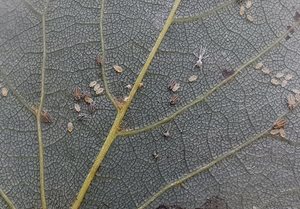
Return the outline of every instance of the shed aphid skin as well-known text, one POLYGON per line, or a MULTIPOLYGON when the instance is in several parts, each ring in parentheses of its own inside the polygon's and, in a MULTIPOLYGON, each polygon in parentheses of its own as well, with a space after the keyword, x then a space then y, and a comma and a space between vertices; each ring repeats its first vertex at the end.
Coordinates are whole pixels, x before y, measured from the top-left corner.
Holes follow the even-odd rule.
POLYGON ((101 88, 100 84, 96 84, 93 89, 95 91, 99 90, 101 88))
POLYGON ((74 107, 75 111, 79 113, 81 110, 81 108, 79 104, 75 104, 74 107))
POLYGON ((195 56, 199 58, 198 59, 195 65, 194 66, 194 67, 198 67, 198 68, 202 67, 203 63, 203 59, 207 58, 209 56, 204 56, 206 52, 206 48, 204 47, 200 47, 200 49, 198 53, 199 54, 194 53, 195 56))
POLYGON ((274 78, 272 78, 271 81, 272 84, 275 85, 280 85, 282 83, 280 81, 274 78))
POLYGON ((97 83, 97 81, 91 81, 89 85, 90 88, 93 88, 97 83))
POLYGON ((75 87, 73 91, 73 96, 75 100, 80 100, 82 96, 82 94, 81 89, 79 87, 75 87))
POLYGON ((279 129, 272 129, 270 132, 271 135, 275 135, 279 134, 279 129))
POLYGON ((193 82, 197 80, 198 78, 198 76, 197 75, 193 75, 189 77, 188 80, 189 82, 193 82))
POLYGON ((268 75, 272 72, 271 71, 269 68, 265 67, 263 67, 262 70, 263 73, 268 75))
POLYGON ((95 91, 96 95, 99 95, 103 93, 104 92, 104 88, 100 88, 95 91))
POLYGON ((5 87, 4 86, 1 90, 1 92, 2 96, 6 97, 8 94, 8 89, 5 87))
POLYGON ((70 134, 73 130, 74 128, 74 126, 72 122, 68 122, 67 126, 67 130, 70 134))
POLYGON ((177 104, 179 100, 179 96, 177 95, 173 95, 172 97, 171 95, 170 101, 170 105, 176 105, 177 104))
POLYGON ((256 64, 255 67, 256 70, 261 70, 263 68, 263 64, 264 63, 260 62, 256 64))
POLYGON ((253 22, 254 20, 253 16, 252 16, 249 14, 248 13, 246 17, 248 21, 253 22))
POLYGON ((163 136, 167 138, 170 137, 170 133, 168 129, 167 131, 163 133, 163 136))
POLYGON ((288 107, 291 111, 292 110, 296 107, 297 102, 296 104, 296 99, 294 95, 293 94, 289 94, 287 98, 288 103, 288 107))
POLYGON ((281 72, 277 72, 279 73, 276 73, 275 77, 278 78, 282 78, 284 75, 285 74, 281 72))
POLYGON ((246 6, 242 5, 240 7, 240 16, 244 16, 245 12, 245 7, 246 6))
POLYGON ((118 65, 114 65, 113 67, 116 72, 118 73, 122 73, 123 72, 123 68, 122 67, 118 65))
POLYGON ((93 99, 91 97, 86 95, 84 98, 84 100, 87 104, 91 104, 93 101, 93 99))
POLYGON ((138 89, 139 87, 139 89, 144 87, 144 83, 143 82, 139 83, 138 89))

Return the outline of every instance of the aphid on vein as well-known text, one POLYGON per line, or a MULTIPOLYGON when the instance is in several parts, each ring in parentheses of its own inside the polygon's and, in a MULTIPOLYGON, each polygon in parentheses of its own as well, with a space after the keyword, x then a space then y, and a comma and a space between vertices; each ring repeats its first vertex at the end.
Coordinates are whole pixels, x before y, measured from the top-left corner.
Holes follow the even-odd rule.
POLYGON ((8 94, 8 89, 5 87, 4 86, 1 90, 2 96, 6 97, 8 94))
POLYGON ((74 107, 75 111, 79 113, 81 110, 81 108, 79 104, 75 104, 74 107))
POLYGON ((233 70, 223 69, 222 72, 222 74, 225 79, 229 77, 235 73, 235 71, 233 70))
POLYGON ((288 122, 284 119, 280 119, 276 121, 273 126, 273 129, 279 129, 284 128, 287 123, 288 122))
POLYGON ((81 89, 79 87, 75 87, 73 91, 73 96, 75 100, 80 100, 82 96, 81 89))
POLYGON ((294 95, 290 94, 289 94, 287 99, 288 101, 288 106, 290 110, 294 109, 296 106, 296 99, 294 95))
POLYGON ((104 64, 104 60, 102 56, 99 54, 98 54, 96 58, 96 64, 99 65, 103 65, 104 64))
POLYGON ((41 115, 41 122, 46 123, 52 123, 52 118, 50 114, 49 114, 47 110, 42 110, 41 115))
POLYGON ((265 67, 263 67, 262 70, 263 73, 266 74, 270 74, 271 70, 269 68, 265 67))
POLYGON ((194 53, 195 56, 199 58, 198 59, 195 65, 193 66, 196 67, 200 68, 203 64, 203 59, 207 58, 209 56, 204 56, 205 52, 206 52, 206 48, 204 48, 200 47, 199 54, 194 53))
POLYGON ((123 101, 126 102, 130 99, 129 98, 127 95, 126 97, 124 97, 123 101))
POLYGON ((178 103, 179 99, 179 96, 177 95, 173 95, 170 100, 170 105, 174 105, 178 103))
POLYGON ((139 88, 145 87, 144 86, 144 85, 143 82, 139 83, 138 89, 139 88))
POLYGON ((117 65, 114 65, 113 67, 116 72, 118 73, 122 73, 123 72, 123 68, 117 65))
POLYGON ((73 131, 74 127, 72 122, 69 122, 67 125, 67 131, 70 133, 73 131))

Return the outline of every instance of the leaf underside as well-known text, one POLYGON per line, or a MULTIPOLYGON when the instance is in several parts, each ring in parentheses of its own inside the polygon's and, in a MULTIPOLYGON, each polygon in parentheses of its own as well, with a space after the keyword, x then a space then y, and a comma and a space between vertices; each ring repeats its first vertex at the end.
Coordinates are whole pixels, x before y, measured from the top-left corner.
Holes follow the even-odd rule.
MULTIPOLYGON (((254 18, 253 23, 240 15, 240 3, 234 0, 182 0, 172 24, 165 36, 143 80, 144 86, 138 90, 120 126, 121 132, 116 138, 85 195, 81 208, 157 208, 163 205, 167 208, 206 208, 209 200, 217 199, 231 209, 253 209, 253 207, 273 209, 292 208, 300 205, 299 147, 300 113, 297 108, 290 110, 287 105, 287 96, 295 89, 300 89, 300 34, 295 20, 295 12, 300 10, 300 3, 296 0, 253 0, 253 6, 245 12, 254 18), (287 140, 265 134, 282 115, 288 122, 285 128, 287 140), (271 80, 279 72, 294 75, 285 87, 272 85, 271 80), (193 67, 198 59, 193 53, 205 46, 207 57, 200 68, 193 67), (259 61, 272 71, 269 76, 253 68, 259 61), (181 84, 176 93, 169 92, 168 85, 172 79, 181 84), (170 97, 175 94, 179 96, 179 102, 170 106, 170 97), (286 38, 288 26, 295 27, 295 31, 286 38), (188 78, 193 75, 199 76, 195 82, 188 82, 188 78), (167 131, 171 134, 168 138, 162 134, 167 131)), ((74 201, 117 116, 116 103, 129 95, 128 83, 133 85, 165 23, 173 4, 171 0, 162 1, 156 0, 139 1, 131 0, 81 1, 77 0, 43 1, 0 0, 0 86, 9 89, 7 97, 0 95, 0 188, 17 208, 31 209, 41 207, 40 181, 40 165, 37 120, 36 112, 31 107, 40 105, 43 68, 45 73, 44 84, 45 90, 43 108, 52 116, 52 123, 41 123, 42 137, 44 149, 45 197, 49 208, 69 208, 74 201), (82 91, 91 92, 96 105, 96 111, 91 114, 85 101, 75 101, 72 94, 75 87, 80 87, 82 91), (88 84, 95 79, 107 93, 96 96, 88 84), (101 67, 94 62, 98 53, 105 54, 104 75, 101 67), (88 114, 84 120, 79 120, 74 108, 75 103, 81 104, 81 113, 88 114), (72 133, 67 133, 67 124, 70 120, 74 126, 72 133), (119 74, 114 71, 114 64, 123 67, 123 72, 119 74), (46 59, 44 69, 42 59, 46 59), (41 22, 45 16, 45 25, 41 22)), ((0 208, 11 208, 2 194, 0 208)))

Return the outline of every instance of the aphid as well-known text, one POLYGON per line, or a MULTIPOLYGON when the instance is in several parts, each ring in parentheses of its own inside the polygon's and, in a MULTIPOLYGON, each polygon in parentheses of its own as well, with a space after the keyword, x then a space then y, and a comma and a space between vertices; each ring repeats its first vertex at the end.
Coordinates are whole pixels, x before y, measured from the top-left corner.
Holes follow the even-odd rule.
POLYGON ((287 122, 285 119, 280 119, 276 121, 273 126, 273 129, 279 129, 284 128, 287 122))
POLYGON ((288 101, 288 106, 290 110, 294 109, 296 106, 296 99, 293 94, 289 94, 287 99, 288 101))
POLYGON ((42 110, 41 115, 41 122, 46 123, 52 123, 52 118, 50 114, 49 114, 47 110, 42 110))
POLYGON ((274 78, 272 80, 271 78, 271 83, 274 85, 279 85, 280 83, 280 81, 274 78))
POLYGON ((234 74, 234 72, 236 71, 232 70, 223 69, 222 72, 223 77, 226 78, 227 78, 234 74))
POLYGON ((79 87, 75 87, 73 91, 73 96, 75 100, 80 100, 82 96, 81 89, 79 87))
POLYGON ((188 80, 189 82, 193 82, 197 80, 198 78, 198 76, 197 75, 193 75, 189 77, 188 80))
POLYGON ((122 73, 123 72, 123 68, 117 65, 114 65, 113 67, 116 72, 118 73, 122 73))
POLYGON ((93 88, 97 83, 97 81, 91 81, 89 85, 89 87, 93 88))
POLYGON ((123 101, 126 102, 130 99, 129 98, 127 95, 126 98, 125 96, 123 101))
POLYGON ((244 16, 245 12, 245 8, 242 4, 240 7, 240 16, 244 16))
POLYGON ((290 80, 294 77, 292 76, 294 75, 288 74, 285 76, 285 80, 289 81, 290 80))
POLYGON ((88 110, 90 113, 94 113, 96 110, 97 109, 96 106, 95 102, 92 102, 92 103, 88 105, 88 110))
POLYGON ((129 84, 125 86, 125 88, 130 89, 132 89, 132 85, 130 84, 129 84))
POLYGON ((288 81, 287 80, 283 80, 281 84, 282 87, 285 87, 288 83, 288 81))
POLYGON ((296 22, 300 21, 300 13, 297 11, 296 10, 294 17, 293 17, 295 21, 298 21, 296 22))
POLYGON ((93 101, 93 100, 90 96, 86 96, 85 95, 84 100, 87 104, 91 104, 93 101))
POLYGON ((154 160, 158 160, 159 156, 159 155, 155 150, 153 154, 152 155, 152 156, 154 160))
POLYGON ((96 91, 101 88, 100 84, 96 84, 93 89, 95 90, 93 91, 96 91))
POLYGON ((143 82, 142 81, 140 84, 139 82, 139 88, 145 87, 144 86, 143 82))
POLYGON ((252 7, 252 0, 247 0, 246 4, 246 8, 249 9, 252 7))
POLYGON ((96 95, 99 95, 103 93, 104 92, 104 88, 100 88, 95 91, 96 95))
POLYGON ((263 68, 263 64, 264 63, 260 62, 256 64, 255 69, 257 70, 261 70, 263 68))
POLYGON ((74 127, 72 122, 68 122, 67 127, 67 131, 70 133, 73 131, 74 127))
POLYGON ((8 94, 8 89, 5 87, 4 86, 1 90, 2 96, 6 97, 8 94))
POLYGON ((180 84, 178 83, 177 83, 173 86, 172 91, 175 92, 180 88, 180 84))
POLYGON ((254 18, 250 15, 248 13, 246 17, 248 21, 253 22, 254 20, 254 18))
POLYGON ((204 56, 205 52, 206 52, 206 48, 204 48, 200 47, 199 53, 198 55, 195 53, 193 54, 197 57, 199 58, 198 59, 195 65, 193 66, 195 67, 199 67, 200 69, 201 65, 202 67, 203 61, 201 61, 209 56, 204 56))
POLYGON ((280 130, 279 128, 279 133, 282 138, 286 138, 286 134, 284 129, 282 127, 280 130))
POLYGON ((179 96, 177 95, 173 95, 172 97, 171 95, 170 101, 170 105, 174 105, 178 103, 179 99, 179 96))
POLYGON ((262 70, 263 73, 266 74, 270 74, 271 70, 269 68, 265 67, 263 67, 262 70))
POLYGON ((164 131, 163 136, 167 138, 170 137, 170 133, 169 130, 165 132, 164 131))
POLYGON ((99 65, 103 65, 104 63, 104 59, 99 53, 96 58, 96 64, 99 65))
POLYGON ((275 135, 279 134, 279 130, 281 129, 272 129, 270 132, 271 135, 275 135))
POLYGON ((171 80, 171 81, 168 86, 168 89, 174 92, 175 92, 180 88, 180 84, 175 81, 176 80, 171 80))
POLYGON ((75 111, 79 113, 81 110, 81 108, 79 104, 75 104, 74 107, 75 111))
POLYGON ((278 78, 282 78, 284 75, 284 73, 280 72, 276 74, 275 77, 278 78))

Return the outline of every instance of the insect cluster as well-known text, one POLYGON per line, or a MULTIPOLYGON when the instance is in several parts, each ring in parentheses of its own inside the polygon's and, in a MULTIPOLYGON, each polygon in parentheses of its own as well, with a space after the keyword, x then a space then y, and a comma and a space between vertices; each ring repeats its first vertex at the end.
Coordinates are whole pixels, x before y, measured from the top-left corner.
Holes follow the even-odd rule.
POLYGON ((251 9, 253 4, 253 0, 247 0, 244 5, 243 2, 240 4, 240 12, 239 10, 240 16, 245 17, 246 17, 247 20, 251 22, 255 21, 254 20, 253 16, 251 14, 252 10, 251 9))

